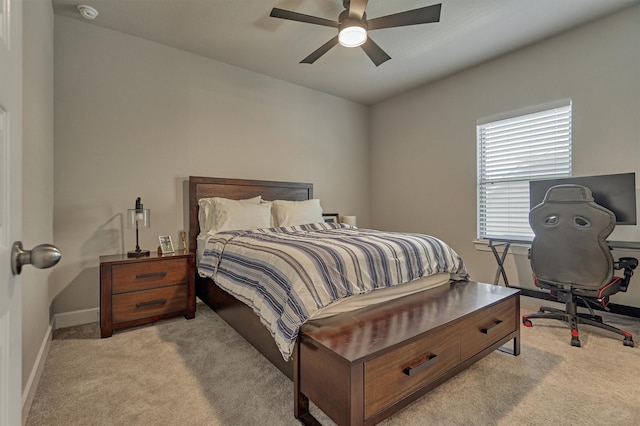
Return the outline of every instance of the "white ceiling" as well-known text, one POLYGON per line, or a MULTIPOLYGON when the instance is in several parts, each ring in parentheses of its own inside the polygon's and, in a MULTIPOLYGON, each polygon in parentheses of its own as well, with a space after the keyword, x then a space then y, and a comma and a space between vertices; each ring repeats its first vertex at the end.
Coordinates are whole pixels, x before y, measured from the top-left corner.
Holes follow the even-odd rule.
MULTIPOLYGON (((336 35, 337 29, 268 17, 271 9, 275 7, 334 20, 343 9, 342 0, 52 0, 55 14, 84 20, 76 10, 78 4, 92 5, 100 15, 90 23, 174 47, 223 62, 365 104, 371 104, 550 36, 634 5, 640 4, 640 0, 442 0, 441 21, 436 23, 371 31, 369 36, 393 58, 377 68, 361 49, 336 46, 313 64, 299 64, 302 59, 336 35)), ((370 0, 366 10, 368 19, 435 4, 438 0, 370 0)))

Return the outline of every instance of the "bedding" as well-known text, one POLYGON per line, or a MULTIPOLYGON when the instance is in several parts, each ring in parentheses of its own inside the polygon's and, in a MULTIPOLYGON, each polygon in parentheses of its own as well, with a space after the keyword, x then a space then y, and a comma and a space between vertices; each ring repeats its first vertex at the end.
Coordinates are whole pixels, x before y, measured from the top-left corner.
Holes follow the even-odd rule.
POLYGON ((445 243, 433 237, 420 234, 396 233, 365 229, 337 223, 315 223, 295 226, 223 232, 211 236, 207 241, 198 266, 199 275, 213 279, 216 284, 252 308, 272 334, 284 360, 290 359, 300 325, 335 302, 344 298, 410 282, 425 276, 445 273, 451 280, 468 280, 468 274, 461 258, 445 243))

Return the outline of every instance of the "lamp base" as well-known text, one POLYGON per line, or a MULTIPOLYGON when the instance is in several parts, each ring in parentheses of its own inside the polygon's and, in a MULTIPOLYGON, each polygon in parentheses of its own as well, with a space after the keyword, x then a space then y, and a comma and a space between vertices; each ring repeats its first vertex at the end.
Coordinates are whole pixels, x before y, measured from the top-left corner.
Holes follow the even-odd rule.
POLYGON ((135 257, 133 258, 149 256, 150 255, 150 251, 148 250, 141 250, 139 251, 129 251, 127 254, 128 257, 135 257))

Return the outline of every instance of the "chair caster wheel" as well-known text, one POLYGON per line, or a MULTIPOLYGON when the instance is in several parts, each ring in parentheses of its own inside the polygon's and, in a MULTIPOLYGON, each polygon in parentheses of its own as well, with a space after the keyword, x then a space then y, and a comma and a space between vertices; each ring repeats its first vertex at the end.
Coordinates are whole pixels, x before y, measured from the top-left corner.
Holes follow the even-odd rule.
POLYGON ((527 319, 523 319, 523 321, 522 321, 524 326, 527 327, 532 327, 533 325, 531 321, 527 319))
POLYGON ((624 346, 633 347, 635 346, 634 341, 630 338, 625 338, 623 341, 624 346))
POLYGON ((581 345, 580 340, 577 338, 572 338, 571 341, 571 345, 576 347, 580 347, 581 345))

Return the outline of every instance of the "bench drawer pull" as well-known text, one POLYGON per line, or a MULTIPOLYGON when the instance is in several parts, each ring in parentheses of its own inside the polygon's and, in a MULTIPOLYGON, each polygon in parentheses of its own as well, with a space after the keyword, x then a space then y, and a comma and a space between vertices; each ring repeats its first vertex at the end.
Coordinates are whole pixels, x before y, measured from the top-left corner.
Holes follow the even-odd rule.
POLYGON ((165 277, 167 274, 167 272, 154 272, 156 273, 152 273, 140 274, 136 275, 136 279, 140 279, 156 277, 165 277))
POLYGON ((502 320, 496 320, 491 326, 487 327, 481 329, 481 332, 485 334, 488 334, 503 322, 502 320))
POLYGON ((435 363, 437 355, 432 353, 430 353, 417 360, 415 364, 407 367, 403 371, 405 375, 411 376, 420 372, 426 369, 435 363))
POLYGON ((167 299, 160 299, 156 300, 145 302, 136 303, 136 308, 152 306, 159 305, 163 305, 167 303, 167 299))

